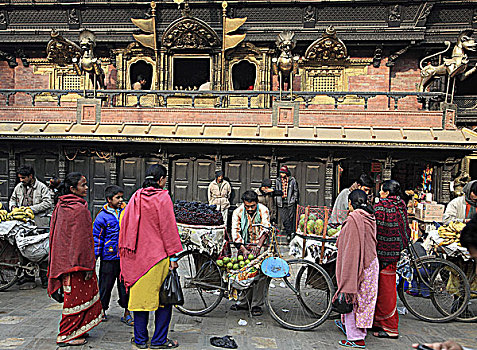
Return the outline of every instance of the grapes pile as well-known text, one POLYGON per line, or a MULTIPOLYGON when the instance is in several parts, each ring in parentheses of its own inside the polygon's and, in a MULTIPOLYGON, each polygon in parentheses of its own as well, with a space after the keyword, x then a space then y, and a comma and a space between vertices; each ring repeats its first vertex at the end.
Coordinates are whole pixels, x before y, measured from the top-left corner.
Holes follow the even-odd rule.
POLYGON ((196 225, 215 226, 223 225, 224 224, 222 215, 220 211, 217 211, 216 205, 209 205, 204 203, 196 202, 190 202, 179 200, 174 205, 174 212, 176 217, 176 221, 179 223, 196 225))

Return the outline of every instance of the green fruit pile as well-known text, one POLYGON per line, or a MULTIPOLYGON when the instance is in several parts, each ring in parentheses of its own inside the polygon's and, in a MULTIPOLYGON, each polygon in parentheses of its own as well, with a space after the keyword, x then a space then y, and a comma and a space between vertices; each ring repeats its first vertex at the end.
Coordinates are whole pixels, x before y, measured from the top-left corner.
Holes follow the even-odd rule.
POLYGON ((316 215, 311 213, 308 217, 308 218, 307 222, 305 214, 301 214, 299 220, 299 228, 303 233, 305 230, 305 222, 306 220, 306 230, 307 234, 314 234, 319 235, 323 233, 324 225, 324 223, 322 219, 318 219, 316 215))
POLYGON ((218 267, 219 266, 221 269, 226 270, 224 269, 231 270, 237 270, 242 268, 250 264, 255 258, 254 254, 249 254, 247 258, 242 255, 238 255, 237 257, 225 257, 216 261, 218 267))

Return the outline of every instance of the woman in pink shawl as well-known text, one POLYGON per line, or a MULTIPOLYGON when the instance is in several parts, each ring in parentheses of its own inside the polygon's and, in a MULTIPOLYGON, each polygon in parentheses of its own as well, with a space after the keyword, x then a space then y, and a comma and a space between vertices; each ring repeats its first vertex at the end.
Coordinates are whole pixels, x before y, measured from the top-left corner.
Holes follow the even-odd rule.
POLYGON ((155 311, 155 330, 150 342, 150 349, 174 348, 178 346, 178 342, 167 338, 168 329, 172 313, 172 305, 164 306, 159 305, 159 291, 169 270, 178 267, 174 256, 182 250, 171 199, 168 192, 163 189, 167 181, 167 172, 164 166, 155 164, 148 168, 142 188, 135 192, 127 205, 121 222, 119 242, 121 275, 125 285, 129 292, 129 300, 128 309, 134 312, 134 336, 130 341, 138 348, 147 350, 148 334, 147 326, 150 311, 155 311))
POLYGON ((342 315, 341 321, 336 319, 335 323, 343 332, 348 339, 339 341, 340 345, 353 348, 365 348, 366 328, 372 328, 378 288, 379 265, 376 250, 376 223, 373 208, 367 203, 367 194, 361 190, 355 190, 349 194, 349 209, 350 213, 343 226, 337 242, 338 251, 336 267, 336 273, 338 288, 335 299, 339 293, 344 293, 347 301, 352 301, 354 305, 352 312, 342 315))

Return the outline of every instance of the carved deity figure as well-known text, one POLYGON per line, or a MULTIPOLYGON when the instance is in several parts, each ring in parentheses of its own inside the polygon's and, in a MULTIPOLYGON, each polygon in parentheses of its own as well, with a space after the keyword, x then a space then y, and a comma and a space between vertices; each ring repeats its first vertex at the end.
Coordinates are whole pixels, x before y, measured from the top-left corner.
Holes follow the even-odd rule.
POLYGON ((453 49, 451 58, 445 58, 443 63, 441 65, 435 66, 429 63, 425 66, 423 66, 423 62, 435 56, 440 55, 448 51, 451 45, 451 42, 446 41, 447 48, 442 51, 424 58, 420 62, 421 74, 421 79, 419 84, 418 91, 424 92, 426 88, 434 77, 438 76, 447 75, 451 78, 457 77, 461 80, 464 80, 477 71, 476 65, 469 69, 469 59, 467 55, 467 52, 476 50, 477 45, 474 39, 472 38, 473 30, 466 30, 459 35, 457 42, 453 49))
POLYGON ((101 63, 99 59, 95 57, 93 51, 96 44, 94 33, 88 30, 83 30, 79 36, 79 45, 63 37, 57 32, 57 31, 52 30, 51 35, 51 39, 47 46, 48 60, 56 63, 60 65, 72 64, 77 75, 81 75, 88 73, 93 82, 101 89, 105 88, 104 80, 105 74, 101 67, 101 63))
POLYGON ((276 42, 276 46, 281 52, 280 57, 272 59, 273 66, 273 70, 274 74, 278 74, 281 78, 282 89, 284 89, 285 84, 290 84, 290 73, 296 73, 298 66, 298 60, 293 57, 292 51, 296 44, 296 40, 294 32, 289 31, 282 31, 278 36, 276 42))

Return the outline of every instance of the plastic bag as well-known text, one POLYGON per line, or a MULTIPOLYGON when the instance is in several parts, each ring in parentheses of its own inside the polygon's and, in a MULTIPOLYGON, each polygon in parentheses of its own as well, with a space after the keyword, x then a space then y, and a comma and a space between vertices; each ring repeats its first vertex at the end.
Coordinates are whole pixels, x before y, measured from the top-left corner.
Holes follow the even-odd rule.
POLYGON ((353 304, 346 301, 346 297, 344 293, 339 293, 337 297, 332 303, 332 310, 336 312, 341 314, 345 314, 349 313, 353 311, 353 304))
POLYGON ((180 278, 175 269, 171 269, 166 277, 161 287, 159 297, 160 305, 184 305, 184 298, 180 283, 180 278))

